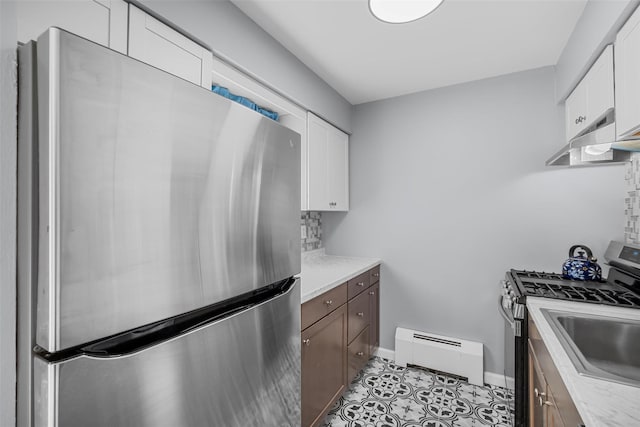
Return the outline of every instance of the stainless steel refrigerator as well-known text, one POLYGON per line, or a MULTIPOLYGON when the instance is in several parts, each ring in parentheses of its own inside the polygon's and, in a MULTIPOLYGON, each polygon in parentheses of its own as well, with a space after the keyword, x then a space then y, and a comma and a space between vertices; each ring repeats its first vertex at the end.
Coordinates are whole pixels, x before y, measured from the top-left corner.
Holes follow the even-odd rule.
POLYGON ((300 272, 300 135, 273 121, 194 84, 54 27, 19 50, 19 325, 18 408, 20 425, 53 426, 298 426, 300 422, 300 292, 296 274, 300 272))

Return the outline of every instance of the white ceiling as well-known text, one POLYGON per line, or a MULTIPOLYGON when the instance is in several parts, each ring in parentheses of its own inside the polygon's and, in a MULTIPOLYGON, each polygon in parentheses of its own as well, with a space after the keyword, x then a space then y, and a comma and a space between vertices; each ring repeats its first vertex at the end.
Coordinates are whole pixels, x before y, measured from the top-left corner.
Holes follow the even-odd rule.
POLYGON ((555 65, 586 4, 586 0, 446 0, 436 11, 424 18, 407 24, 385 24, 369 14, 367 0, 232 0, 234 4, 283 45, 350 102, 356 104, 550 65, 555 65))

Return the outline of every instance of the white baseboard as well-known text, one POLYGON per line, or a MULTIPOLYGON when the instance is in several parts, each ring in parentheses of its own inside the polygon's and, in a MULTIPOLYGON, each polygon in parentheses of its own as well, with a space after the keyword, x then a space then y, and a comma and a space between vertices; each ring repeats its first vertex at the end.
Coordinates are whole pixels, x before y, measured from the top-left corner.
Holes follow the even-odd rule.
POLYGON ((392 361, 395 361, 395 352, 392 350, 387 349, 380 347, 379 347, 375 353, 375 356, 381 357, 392 361))
POLYGON ((505 375, 484 371, 484 380, 485 384, 487 384, 502 387, 506 387, 513 390, 515 383, 513 377, 506 377, 505 375))
MULTIPOLYGON (((485 384, 497 386, 501 387, 505 387, 505 383, 508 389, 514 389, 514 379, 511 377, 505 377, 504 375, 486 371, 485 370, 483 379, 485 384)), ((376 352, 375 356, 381 357, 395 362, 395 351, 379 347, 376 352)))

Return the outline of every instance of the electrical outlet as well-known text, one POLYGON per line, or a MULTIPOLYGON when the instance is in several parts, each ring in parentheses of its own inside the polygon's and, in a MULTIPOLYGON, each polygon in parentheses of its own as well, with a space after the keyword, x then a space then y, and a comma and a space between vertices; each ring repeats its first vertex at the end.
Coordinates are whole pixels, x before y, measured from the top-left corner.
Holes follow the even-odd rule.
POLYGON ((301 225, 301 237, 302 239, 306 239, 307 237, 307 227, 305 225, 301 225))

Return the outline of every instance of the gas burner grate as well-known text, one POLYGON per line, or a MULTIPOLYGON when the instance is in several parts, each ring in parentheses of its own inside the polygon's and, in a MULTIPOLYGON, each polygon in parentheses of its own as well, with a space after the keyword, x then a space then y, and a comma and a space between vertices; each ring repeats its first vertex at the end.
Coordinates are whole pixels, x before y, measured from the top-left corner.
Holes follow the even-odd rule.
POLYGON ((565 280, 560 274, 554 273, 539 272, 522 270, 513 270, 517 275, 522 278, 536 279, 551 280, 565 280))
POLYGON ((640 308, 640 297, 632 292, 621 287, 618 289, 611 289, 609 285, 604 281, 600 282, 586 282, 564 279, 560 274, 552 273, 512 270, 513 276, 520 284, 520 288, 526 296, 542 297, 565 300, 640 308), (608 286, 605 288, 598 288, 598 286, 608 286))

